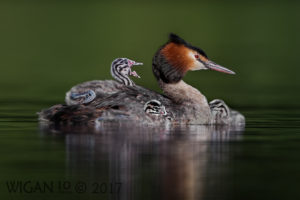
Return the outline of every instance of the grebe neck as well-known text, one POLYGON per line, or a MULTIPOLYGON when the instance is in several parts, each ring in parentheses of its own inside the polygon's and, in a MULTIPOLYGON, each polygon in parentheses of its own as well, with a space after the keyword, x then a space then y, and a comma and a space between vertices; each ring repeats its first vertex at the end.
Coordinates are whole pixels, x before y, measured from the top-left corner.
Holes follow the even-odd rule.
POLYGON ((206 97, 198 90, 190 85, 186 83, 182 80, 176 83, 166 83, 161 80, 158 80, 159 84, 164 93, 177 104, 188 103, 202 105, 206 107, 208 107, 208 103, 206 97))
POLYGON ((111 66, 111 73, 112 77, 122 84, 131 86, 135 85, 133 81, 128 77, 129 76, 121 72, 122 68, 124 68, 127 66, 119 66, 122 65, 114 62, 113 62, 111 66))

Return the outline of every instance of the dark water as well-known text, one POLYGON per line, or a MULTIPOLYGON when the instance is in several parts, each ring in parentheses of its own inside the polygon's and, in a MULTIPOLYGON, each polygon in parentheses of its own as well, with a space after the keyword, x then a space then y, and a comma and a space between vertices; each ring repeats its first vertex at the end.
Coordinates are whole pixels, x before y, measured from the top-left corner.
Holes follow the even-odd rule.
POLYGON ((189 126, 161 127, 156 128, 146 127, 138 127, 131 124, 108 124, 97 129, 93 132, 89 130, 64 130, 64 132, 49 130, 39 127, 34 112, 37 105, 27 103, 15 102, 16 108, 5 109, 11 105, 1 106, 0 140, 1 174, 1 197, 17 199, 72 199, 76 198, 91 199, 295 199, 299 198, 300 159, 299 155, 300 125, 299 109, 266 109, 240 108, 247 117, 247 125, 245 130, 236 130, 225 127, 189 126), (13 181, 23 181, 23 190, 9 191, 13 181), (53 183, 53 190, 41 190, 40 185, 53 183), (32 181, 24 186, 25 182, 32 181))

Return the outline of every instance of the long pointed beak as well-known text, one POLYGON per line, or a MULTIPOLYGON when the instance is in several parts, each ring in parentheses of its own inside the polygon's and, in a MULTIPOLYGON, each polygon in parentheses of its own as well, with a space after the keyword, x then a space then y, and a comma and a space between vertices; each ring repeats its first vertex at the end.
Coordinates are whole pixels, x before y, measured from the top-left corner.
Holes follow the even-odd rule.
POLYGON ((213 70, 229 74, 234 74, 236 73, 222 66, 217 64, 212 61, 209 60, 204 63, 207 68, 213 70))

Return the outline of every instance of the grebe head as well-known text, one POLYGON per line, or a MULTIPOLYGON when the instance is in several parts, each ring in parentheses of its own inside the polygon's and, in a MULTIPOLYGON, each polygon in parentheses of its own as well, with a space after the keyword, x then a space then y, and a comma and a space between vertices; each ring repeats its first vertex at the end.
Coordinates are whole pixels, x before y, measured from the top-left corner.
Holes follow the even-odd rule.
POLYGON ((143 65, 143 63, 139 63, 134 61, 127 58, 118 58, 114 60, 111 65, 111 75, 118 81, 126 85, 134 86, 134 82, 127 76, 133 76, 139 78, 141 77, 134 71, 132 71, 132 66, 139 65, 143 65))
POLYGON ((160 48, 156 54, 153 59, 153 72, 156 78, 166 83, 177 83, 183 78, 187 71, 204 70, 209 69, 214 70, 225 73, 231 74, 235 74, 234 72, 213 62, 209 60, 206 54, 203 50, 188 43, 184 40, 178 36, 174 34, 170 34, 168 42, 160 48))
POLYGON ((147 113, 155 115, 167 115, 167 113, 165 108, 166 107, 162 105, 160 101, 153 99, 154 100, 149 100, 149 101, 145 103, 144 107, 144 111, 147 113))

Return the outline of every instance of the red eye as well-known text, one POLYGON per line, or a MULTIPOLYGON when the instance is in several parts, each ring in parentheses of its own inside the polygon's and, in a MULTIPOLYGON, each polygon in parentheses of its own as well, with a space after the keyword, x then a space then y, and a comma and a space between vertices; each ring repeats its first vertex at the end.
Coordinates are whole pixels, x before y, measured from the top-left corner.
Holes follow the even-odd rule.
POLYGON ((194 55, 197 60, 199 57, 199 55, 197 54, 195 55, 194 55))

